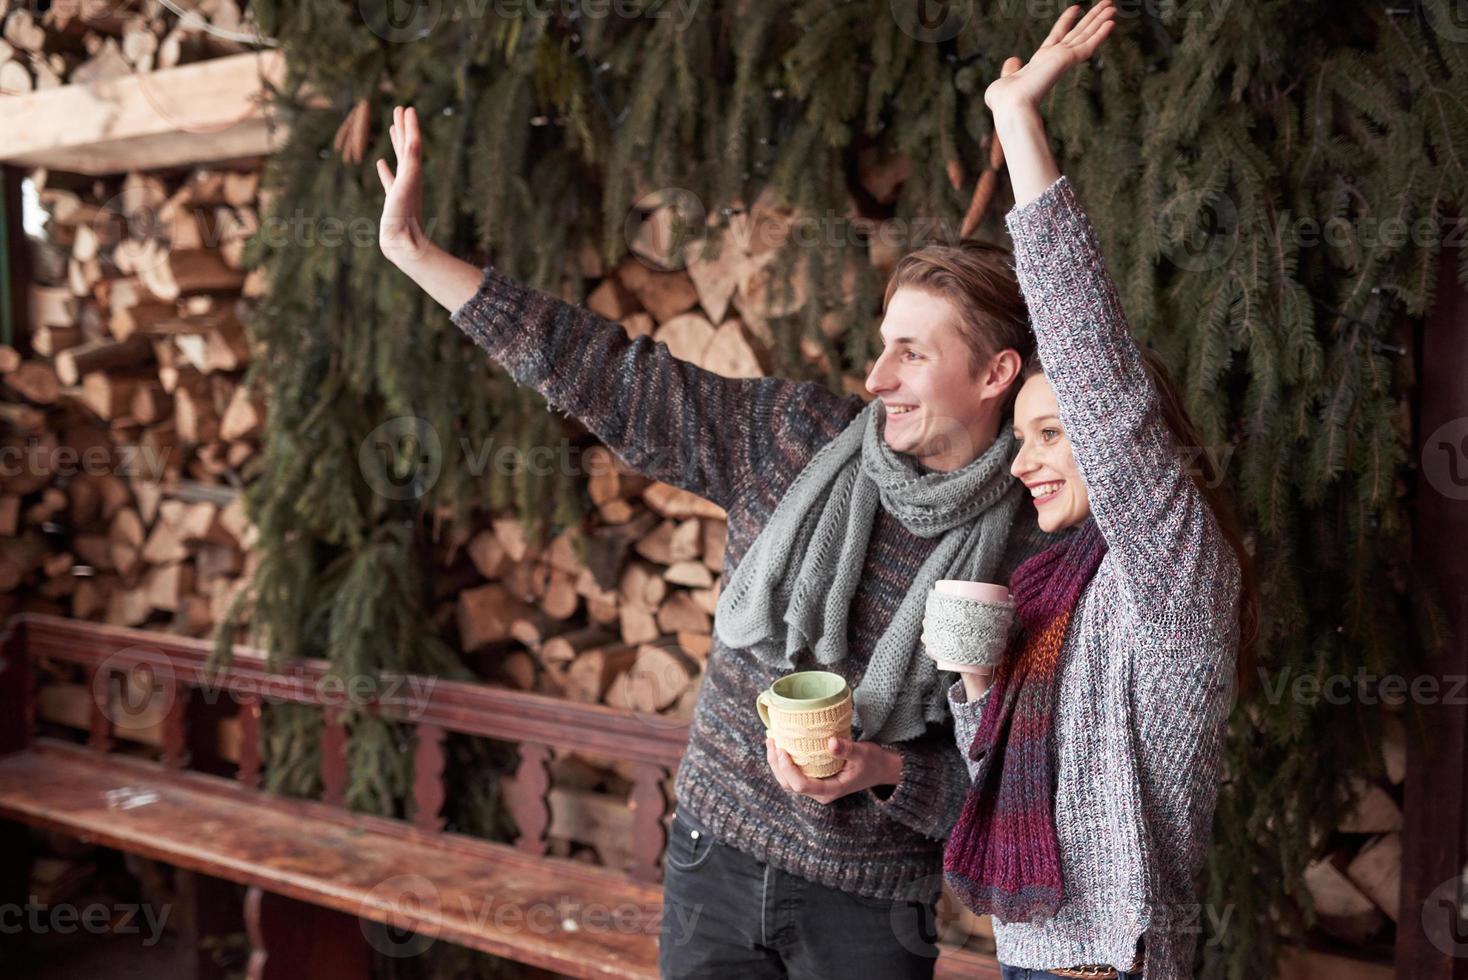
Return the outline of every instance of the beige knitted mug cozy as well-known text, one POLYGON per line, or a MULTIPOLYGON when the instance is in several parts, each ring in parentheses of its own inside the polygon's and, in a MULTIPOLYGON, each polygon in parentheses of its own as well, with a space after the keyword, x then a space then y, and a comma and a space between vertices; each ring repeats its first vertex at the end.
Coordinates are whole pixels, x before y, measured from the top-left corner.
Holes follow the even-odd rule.
POLYGON ((844 678, 836 674, 823 671, 802 671, 779 678, 757 698, 757 708, 768 733, 808 777, 821 778, 836 774, 843 768, 845 760, 832 755, 828 748, 828 740, 832 734, 848 740, 851 736, 852 708, 851 692, 844 678))

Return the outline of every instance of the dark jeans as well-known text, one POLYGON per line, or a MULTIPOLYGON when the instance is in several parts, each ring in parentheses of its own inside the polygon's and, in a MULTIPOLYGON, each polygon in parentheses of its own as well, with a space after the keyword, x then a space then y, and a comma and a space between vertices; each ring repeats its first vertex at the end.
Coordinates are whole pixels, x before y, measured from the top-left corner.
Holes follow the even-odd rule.
POLYGON ((932 980, 937 956, 935 910, 929 903, 868 898, 848 893, 780 871, 714 839, 706 829, 680 811, 672 821, 664 871, 664 905, 659 944, 660 973, 664 980, 782 980, 853 980, 870 977, 886 980, 932 980))

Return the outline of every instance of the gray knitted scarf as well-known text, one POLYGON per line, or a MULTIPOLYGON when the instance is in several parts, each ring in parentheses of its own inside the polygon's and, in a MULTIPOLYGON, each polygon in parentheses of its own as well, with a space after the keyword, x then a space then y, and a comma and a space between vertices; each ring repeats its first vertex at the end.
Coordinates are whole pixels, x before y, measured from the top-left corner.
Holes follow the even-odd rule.
POLYGON ((933 661, 918 650, 927 593, 940 578, 992 582, 1004 555, 1012 521, 1023 496, 1023 486, 1009 475, 1014 437, 1005 430, 979 458, 952 473, 919 473, 909 458, 891 451, 882 435, 886 414, 879 400, 871 402, 835 440, 822 447, 798 475, 722 589, 716 608, 715 631, 728 647, 749 649, 769 666, 792 666, 799 651, 809 648, 820 665, 832 665, 846 658, 849 605, 857 587, 878 505, 898 519, 909 532, 924 538, 941 537, 900 603, 853 692, 854 723, 863 737, 891 743, 922 735, 928 723, 941 723, 947 714, 944 696, 933 661))

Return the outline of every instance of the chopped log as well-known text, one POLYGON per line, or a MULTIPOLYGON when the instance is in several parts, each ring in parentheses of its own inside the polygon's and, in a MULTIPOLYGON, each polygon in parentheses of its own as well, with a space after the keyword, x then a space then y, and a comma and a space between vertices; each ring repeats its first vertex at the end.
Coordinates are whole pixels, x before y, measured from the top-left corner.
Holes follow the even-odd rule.
POLYGON ((20 511, 21 497, 16 494, 2 494, 0 498, 0 536, 9 537, 14 537, 17 531, 20 511))
POLYGON ((18 394, 29 401, 39 404, 54 404, 60 395, 60 384, 55 371, 49 363, 37 360, 23 362, 20 366, 4 375, 5 383, 18 394))
POLYGON ((642 336, 652 337, 656 330, 656 323, 650 314, 643 312, 636 312, 622 318, 620 322, 630 340, 642 336))
POLYGON ((520 521, 512 517, 500 517, 491 522, 493 530, 511 561, 518 563, 523 561, 532 554, 527 535, 520 521))
POLYGON ((629 259, 618 266, 617 275, 623 285, 636 297, 643 307, 661 324, 673 317, 690 309, 698 302, 698 296, 688 276, 681 272, 661 272, 653 270, 635 259, 629 259))
POLYGON ((661 635, 656 618, 653 612, 635 605, 625 604, 618 609, 620 633, 623 642, 630 645, 642 644, 656 639, 661 635))
POLYGON ((238 291, 243 284, 244 274, 239 270, 230 268, 216 249, 202 248, 169 251, 164 261, 145 262, 135 270, 139 278, 154 296, 162 300, 173 300, 186 293, 208 291, 238 291))
POLYGON ((615 637, 604 629, 597 627, 589 627, 560 634, 550 638, 543 643, 539 651, 542 662, 564 666, 569 665, 584 652, 592 649, 614 645, 615 637))
POLYGON ((619 591, 623 603, 649 611, 656 610, 667 594, 666 581, 655 568, 645 563, 635 561, 628 564, 622 574, 619 584, 619 591))
POLYGON ((32 338, 32 347, 36 354, 49 357, 54 357, 63 351, 78 346, 82 341, 82 332, 78 326, 40 326, 34 332, 32 338))
POLYGON ((1347 877, 1384 912, 1395 922, 1399 920, 1400 883, 1402 860, 1401 833, 1393 832, 1377 837, 1365 846, 1350 863, 1346 870, 1347 877))
POLYGON ((702 249, 695 248, 688 265, 688 272, 702 307, 712 323, 722 323, 738 283, 745 257, 729 230, 725 228, 717 237, 709 238, 702 249))
POLYGON ((185 560, 190 553, 180 528, 174 523, 160 516, 150 531, 141 551, 141 556, 148 564, 161 564, 185 560))
POLYGON ((669 566, 664 573, 665 580, 672 584, 685 586, 695 589, 708 589, 714 584, 713 574, 702 562, 694 561, 682 561, 669 566))
POLYGON ((503 641, 511 638, 510 628, 515 619, 526 614, 527 606, 518 600, 500 583, 491 583, 480 587, 465 590, 458 595, 457 620, 462 647, 465 652, 475 652, 492 643, 503 641))
POLYGON ((656 522, 655 515, 644 512, 635 519, 612 527, 601 528, 591 534, 587 544, 587 565, 601 588, 611 589, 619 582, 621 570, 631 549, 656 522))
POLYGON ((622 320, 640 309, 637 298, 616 277, 607 277, 588 295, 585 306, 592 311, 610 320, 622 320))
POLYGON ((0 592, 14 591, 31 573, 41 568, 48 551, 44 538, 33 529, 17 537, 0 538, 0 592))
POLYGON ((1384 921, 1382 913, 1329 858, 1314 861, 1304 872, 1304 881, 1314 901, 1315 911, 1323 928, 1337 937, 1358 945, 1380 929, 1384 921))
POLYGON ((570 528, 555 537, 545 552, 545 561, 555 570, 565 573, 574 580, 586 566, 581 554, 582 536, 579 528, 570 528))
POLYGON ((479 574, 487 579, 495 579, 501 575, 511 561, 499 538, 493 530, 485 529, 476 534, 468 544, 468 554, 479 574))
POLYGON ((695 517, 726 521, 726 513, 721 507, 689 491, 662 482, 652 482, 643 491, 643 500, 659 516, 680 520, 695 517))
POLYGON ((597 703, 602 699, 615 678, 626 671, 633 663, 637 655, 635 648, 623 645, 610 645, 581 652, 566 670, 565 692, 568 699, 584 703, 597 703))
POLYGON ((1381 751, 1388 780, 1394 785, 1399 785, 1404 781, 1406 773, 1406 735, 1404 723, 1399 717, 1392 715, 1383 715, 1383 722, 1381 751))
POLYGON ((529 647, 539 647, 548 640, 567 628, 564 619, 557 618, 544 610, 531 607, 523 615, 517 616, 509 626, 509 635, 529 647))
POLYGON ((263 403, 259 402, 252 396, 248 385, 240 384, 231 398, 220 423, 219 438, 233 442, 240 440, 259 438, 263 429, 264 419, 264 410, 263 403))
POLYGON ((576 590, 575 579, 571 574, 552 568, 541 605, 545 612, 551 616, 563 620, 568 619, 576 613, 580 603, 580 597, 576 590))
POLYGON ((146 336, 137 334, 123 340, 105 338, 88 342, 61 352, 55 360, 56 374, 61 383, 69 386, 77 384, 85 376, 93 372, 110 370, 153 360, 153 346, 146 336))
POLYGON ((695 633, 711 633, 712 629, 711 617, 687 591, 679 590, 672 593, 659 609, 657 615, 657 623, 662 632, 667 633, 690 632, 695 633))
POLYGON ((713 641, 713 635, 688 632, 681 632, 676 634, 675 638, 679 647, 689 656, 700 664, 705 664, 712 647, 713 641))
POLYGON ((686 313, 672 317, 660 326, 653 336, 654 340, 667 346, 670 354, 681 360, 696 364, 702 364, 704 356, 715 336, 715 328, 701 313, 686 313))
POLYGON ((637 649, 636 659, 631 668, 627 685, 627 707, 640 712, 652 713, 663 710, 677 701, 698 673, 697 664, 680 650, 662 645, 644 644, 637 649))
POLYGON ((192 566, 184 562, 174 562, 150 568, 143 578, 143 589, 151 608, 178 612, 184 599, 192 589, 193 571, 192 566))
POLYGON ((1402 829, 1402 812, 1393 798, 1380 787, 1355 778, 1352 782, 1353 795, 1356 801, 1337 825, 1337 829, 1351 833, 1381 833, 1402 829))
POLYGON ((677 526, 672 520, 665 520, 650 532, 637 541, 634 547, 637 553, 648 560, 663 565, 671 564, 676 560, 673 555, 672 541, 677 526))
POLYGON ((740 320, 730 319, 719 326, 704 352, 699 362, 702 367, 714 373, 728 378, 739 379, 761 378, 768 375, 772 366, 769 356, 740 320))
POLYGON ((720 589, 720 582, 715 582, 710 588, 692 589, 690 593, 696 605, 711 616, 716 614, 718 600, 720 589))
POLYGON ((126 417, 131 408, 133 396, 139 386, 151 381, 150 376, 133 373, 123 374, 94 372, 84 377, 81 384, 81 401, 102 420, 109 421, 126 417))

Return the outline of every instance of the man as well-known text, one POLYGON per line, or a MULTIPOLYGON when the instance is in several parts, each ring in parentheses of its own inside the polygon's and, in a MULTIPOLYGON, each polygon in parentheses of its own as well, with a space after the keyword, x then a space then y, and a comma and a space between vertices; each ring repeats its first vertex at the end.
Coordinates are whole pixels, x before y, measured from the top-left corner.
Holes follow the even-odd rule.
POLYGON ((678 803, 665 860, 665 906, 659 956, 664 977, 932 976, 935 952, 930 920, 941 883, 942 843, 956 819, 969 781, 948 727, 943 681, 918 645, 924 602, 933 582, 944 577, 1007 582, 1010 571, 1041 544, 1031 514, 1018 508, 1024 490, 1007 472, 1014 450, 1006 418, 1014 381, 1032 345, 1023 301, 1006 250, 986 245, 930 246, 901 260, 886 294, 881 353, 866 382, 875 402, 781 379, 729 380, 677 359, 646 337, 629 339, 620 325, 438 250, 421 232, 419 137, 415 112, 398 108, 390 131, 401 172, 377 161, 386 194, 380 237, 384 254, 452 313, 452 320, 516 378, 577 419, 638 472, 707 497, 729 513, 726 566, 711 652, 675 787, 678 803), (831 741, 845 768, 827 779, 807 778, 767 739, 754 707, 757 694, 783 673, 813 668, 841 673, 852 688, 856 738, 831 741))

